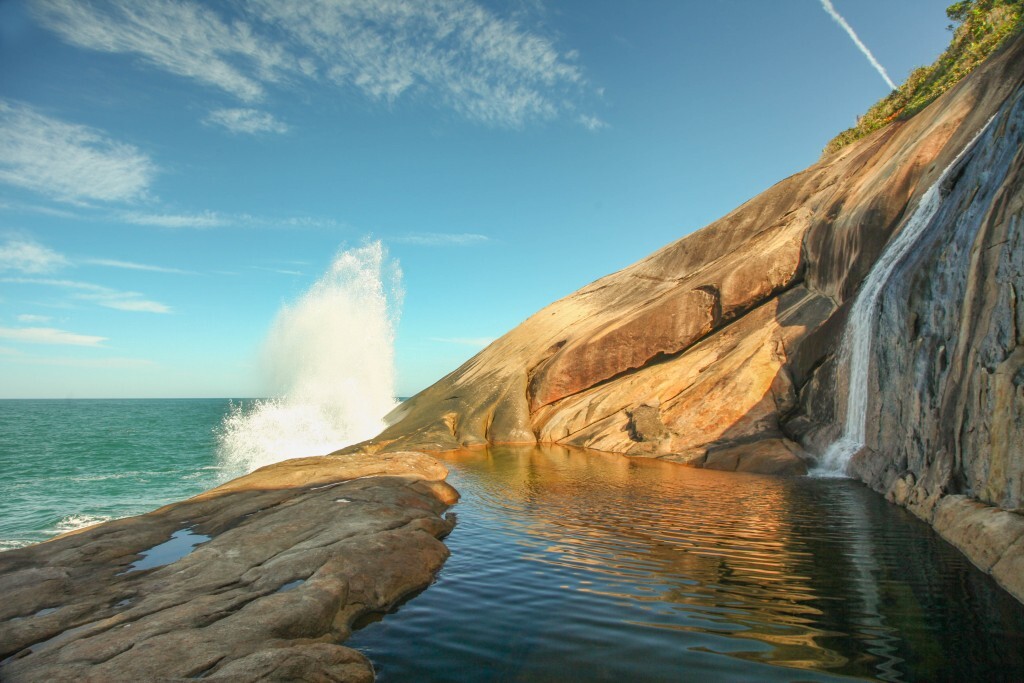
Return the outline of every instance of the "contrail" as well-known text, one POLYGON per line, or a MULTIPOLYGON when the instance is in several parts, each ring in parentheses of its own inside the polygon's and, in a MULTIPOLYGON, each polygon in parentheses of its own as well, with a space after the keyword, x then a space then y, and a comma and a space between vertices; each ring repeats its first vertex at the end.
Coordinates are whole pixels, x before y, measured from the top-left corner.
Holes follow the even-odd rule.
POLYGON ((882 77, 892 90, 896 90, 897 86, 889 77, 884 67, 882 66, 844 18, 837 12, 830 0, 821 0, 821 3, 826 12, 843 28, 863 54, 866 56, 871 64, 882 77))

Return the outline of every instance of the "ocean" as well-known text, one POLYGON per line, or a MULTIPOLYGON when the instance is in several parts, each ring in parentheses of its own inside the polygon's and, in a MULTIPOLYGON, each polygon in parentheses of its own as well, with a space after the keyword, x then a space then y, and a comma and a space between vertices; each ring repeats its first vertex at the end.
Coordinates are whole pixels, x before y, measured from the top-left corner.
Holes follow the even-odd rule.
POLYGON ((143 513, 202 492, 226 480, 245 473, 245 463, 231 462, 218 450, 218 434, 233 406, 244 411, 255 402, 224 399, 142 399, 138 400, 0 400, 0 551, 39 542, 61 533, 109 520, 143 513))

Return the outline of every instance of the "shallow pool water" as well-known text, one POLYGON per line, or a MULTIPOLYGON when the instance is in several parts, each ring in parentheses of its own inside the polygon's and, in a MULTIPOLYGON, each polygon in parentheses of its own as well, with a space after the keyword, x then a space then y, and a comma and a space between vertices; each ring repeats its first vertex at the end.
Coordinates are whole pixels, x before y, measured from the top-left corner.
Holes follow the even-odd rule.
POLYGON ((920 521, 854 481, 779 478, 695 470, 668 463, 559 448, 496 448, 442 454, 452 471, 449 481, 461 492, 457 527, 446 542, 452 553, 433 586, 381 620, 368 620, 347 643, 370 656, 382 681, 680 681, 819 681, 857 678, 893 681, 1024 680, 1024 608, 920 521))

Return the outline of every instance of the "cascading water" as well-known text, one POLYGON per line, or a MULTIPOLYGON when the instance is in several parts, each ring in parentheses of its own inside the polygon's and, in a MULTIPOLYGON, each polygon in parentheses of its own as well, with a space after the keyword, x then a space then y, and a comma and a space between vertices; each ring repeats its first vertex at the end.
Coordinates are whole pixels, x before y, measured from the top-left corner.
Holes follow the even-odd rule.
POLYGON ((865 446, 866 438, 868 402, 869 398, 869 375, 879 300, 890 278, 898 266, 926 232, 942 203, 944 197, 942 189, 948 177, 991 124, 991 119, 975 136, 946 168, 935 183, 921 197, 918 207, 894 239, 888 244, 862 284, 850 312, 843 339, 841 351, 842 362, 847 367, 848 385, 845 420, 840 438, 833 442, 822 456, 813 473, 819 476, 845 476, 850 459, 865 446))
POLYGON ((271 463, 295 457, 321 455, 376 435, 384 428, 383 417, 396 406, 393 344, 400 300, 400 273, 396 263, 388 260, 380 241, 339 253, 326 274, 299 299, 279 310, 265 344, 266 362, 277 397, 258 401, 247 408, 235 404, 218 431, 218 451, 223 462, 229 469, 249 471, 271 463))

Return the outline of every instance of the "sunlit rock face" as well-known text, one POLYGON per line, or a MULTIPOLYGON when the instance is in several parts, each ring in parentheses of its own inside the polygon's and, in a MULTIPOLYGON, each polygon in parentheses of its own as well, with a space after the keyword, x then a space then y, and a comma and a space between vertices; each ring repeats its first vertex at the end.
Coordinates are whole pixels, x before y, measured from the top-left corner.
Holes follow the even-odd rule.
MULTIPOLYGON (((485 443, 558 443, 681 461, 700 467, 716 452, 763 439, 786 440, 794 471, 810 454, 821 452, 838 433, 847 379, 835 361, 849 303, 890 237, 902 228, 921 196, 991 117, 1012 98, 1021 81, 1023 48, 1020 41, 916 117, 898 122, 783 181, 716 222, 543 309, 455 371, 390 414, 390 427, 372 442, 378 447, 432 446, 446 448, 485 443)), ((1012 387, 1001 389, 1006 368, 989 380, 991 410, 1010 415, 1012 387)), ((743 458, 714 458, 713 463, 734 462, 744 470, 743 458)))
POLYGON ((863 382, 868 396, 863 443, 841 467, 928 521, 1023 600, 1024 528, 1014 510, 1024 507, 1024 242, 1022 234, 1024 39, 1019 38, 910 121, 898 121, 781 182, 714 223, 541 310, 446 377, 393 411, 383 434, 354 449, 451 448, 489 443, 555 443, 676 461, 699 467, 789 474, 806 472, 843 432, 849 387, 863 382), (858 291, 895 235, 901 235, 933 185, 942 193, 937 214, 885 283, 866 371, 853 378, 841 342, 858 291), (1012 518, 974 523, 958 500, 991 506, 1012 518))

